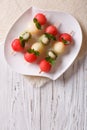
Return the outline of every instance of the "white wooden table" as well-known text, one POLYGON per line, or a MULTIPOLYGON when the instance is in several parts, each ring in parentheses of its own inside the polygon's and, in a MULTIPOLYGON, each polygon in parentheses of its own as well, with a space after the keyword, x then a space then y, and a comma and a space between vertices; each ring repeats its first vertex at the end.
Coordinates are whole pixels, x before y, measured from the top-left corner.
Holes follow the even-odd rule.
MULTIPOLYGON (((87 37, 86 39, 87 26, 83 23, 85 23, 83 20, 82 25, 83 33, 84 35, 82 48, 79 55, 72 66, 58 79, 55 81, 51 81, 44 85, 44 87, 39 88, 35 88, 35 87, 31 85, 29 80, 21 75, 14 72, 9 68, 4 58, 3 50, 3 46, 0 46, 0 130, 87 130, 87 37)), ((51 9, 55 9, 55 8, 59 10, 68 11, 72 13, 76 12, 77 16, 78 19, 81 20, 84 18, 80 17, 81 13, 85 13, 84 12, 80 12, 80 7, 79 9, 79 13, 77 13, 76 10, 72 11, 72 5, 69 4, 74 2, 74 0, 70 2, 67 0, 66 2, 62 0, 54 0, 54 7, 53 5, 53 1, 48 0, 44 0, 44 2, 39 0, 25 0, 13 0, 15 1, 7 0, 3 0, 0 4, 0 41, 2 41, 6 35, 7 32, 17 18, 28 8, 32 5, 38 6, 39 7, 51 9), (63 8, 65 3, 68 8, 63 8), (60 4, 60 6, 57 5, 60 4), (64 3, 63 5, 61 4, 64 3)), ((87 11, 87 2, 84 0, 85 1, 80 4, 84 9, 84 4, 87 11)), ((76 4, 74 5, 75 7, 79 4, 79 0, 77 0, 76 4)), ((84 19, 86 19, 85 15, 84 19)))

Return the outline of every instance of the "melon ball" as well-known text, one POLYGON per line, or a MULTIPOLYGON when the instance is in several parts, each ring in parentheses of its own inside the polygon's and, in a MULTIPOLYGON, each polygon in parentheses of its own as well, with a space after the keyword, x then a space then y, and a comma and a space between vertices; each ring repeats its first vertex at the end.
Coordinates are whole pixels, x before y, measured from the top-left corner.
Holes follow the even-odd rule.
POLYGON ((37 34, 41 32, 41 30, 37 28, 34 22, 33 21, 29 23, 28 26, 27 31, 28 31, 32 34, 37 34))
POLYGON ((53 49, 53 50, 57 55, 60 54, 64 53, 65 49, 65 46, 63 42, 56 42, 55 44, 54 42, 53 49))
POLYGON ((37 42, 33 44, 31 48, 31 49, 35 49, 33 50, 40 52, 38 53, 43 53, 45 48, 44 47, 44 46, 41 42, 37 42))

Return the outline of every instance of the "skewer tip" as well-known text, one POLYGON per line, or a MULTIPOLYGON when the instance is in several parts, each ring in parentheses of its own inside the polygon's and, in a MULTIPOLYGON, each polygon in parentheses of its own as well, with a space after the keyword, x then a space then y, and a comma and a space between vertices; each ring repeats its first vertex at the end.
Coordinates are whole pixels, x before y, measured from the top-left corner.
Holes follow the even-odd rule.
POLYGON ((73 29, 70 33, 71 37, 72 35, 73 37, 74 33, 73 29))
POLYGON ((16 52, 12 50, 11 52, 10 50, 10 54, 13 55, 14 55, 18 52, 16 52))
POLYGON ((40 70, 39 73, 40 75, 42 72, 42 70, 40 70))

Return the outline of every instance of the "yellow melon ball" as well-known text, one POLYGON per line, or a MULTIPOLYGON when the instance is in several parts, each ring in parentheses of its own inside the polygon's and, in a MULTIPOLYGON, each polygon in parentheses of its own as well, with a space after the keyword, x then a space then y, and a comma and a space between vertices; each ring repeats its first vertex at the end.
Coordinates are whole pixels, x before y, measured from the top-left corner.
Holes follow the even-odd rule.
POLYGON ((27 28, 27 32, 28 31, 32 34, 37 34, 41 32, 41 30, 37 28, 34 22, 33 21, 29 23, 27 28))
POLYGON ((33 44, 31 48, 31 49, 35 49, 33 50, 40 52, 38 53, 43 53, 45 49, 44 46, 41 42, 37 42, 33 44))
POLYGON ((64 53, 65 49, 65 46, 63 42, 57 42, 53 44, 53 50, 57 55, 60 54, 64 53))

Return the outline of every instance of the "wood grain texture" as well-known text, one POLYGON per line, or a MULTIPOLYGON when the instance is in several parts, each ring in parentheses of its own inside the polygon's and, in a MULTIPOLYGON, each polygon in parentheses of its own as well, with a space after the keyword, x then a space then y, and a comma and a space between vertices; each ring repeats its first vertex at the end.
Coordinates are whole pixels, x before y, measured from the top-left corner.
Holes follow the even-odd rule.
POLYGON ((18 17, 27 9, 32 5, 39 7, 50 9, 55 9, 59 10, 68 11, 77 17, 80 22, 82 26, 83 32, 83 41, 82 48, 79 55, 73 64, 60 78, 55 81, 51 81, 46 84, 41 88, 36 88, 30 84, 30 81, 25 77, 12 71, 7 65, 7 64, 4 58, 3 47, 4 46, 0 46, 0 101, 0 130, 87 130, 87 36, 86 38, 87 30, 87 22, 86 20, 87 16, 82 14, 86 14, 87 10, 87 1, 85 0, 76 0, 78 1, 72 0, 73 1, 65 0, 56 0, 52 1, 48 0, 44 0, 44 4, 42 0, 25 0, 20 0, 13 0, 15 1, 7 0, 2 0, 0 6, 0 11, 2 15, 0 17, 0 41, 2 41, 5 37, 9 29, 18 17), (73 2, 75 2, 75 3, 73 7, 73 2), (67 8, 64 7, 66 6, 67 8), (54 2, 54 6, 53 5, 54 2))

